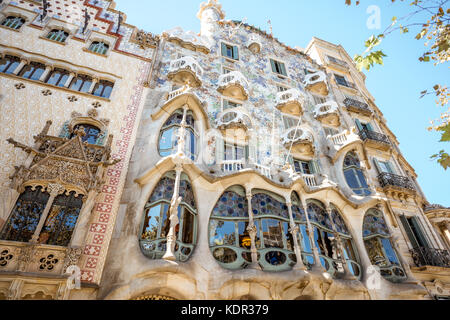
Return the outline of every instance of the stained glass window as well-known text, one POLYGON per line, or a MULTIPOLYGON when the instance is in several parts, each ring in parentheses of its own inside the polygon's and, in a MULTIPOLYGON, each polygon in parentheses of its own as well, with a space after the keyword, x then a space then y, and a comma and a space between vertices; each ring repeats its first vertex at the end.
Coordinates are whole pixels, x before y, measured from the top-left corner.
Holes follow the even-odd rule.
POLYGON ((350 152, 345 158, 343 167, 344 175, 348 185, 352 189, 355 194, 363 196, 369 196, 371 193, 364 174, 361 168, 360 162, 357 156, 354 152, 350 152))
MULTIPOLYGON (((92 125, 86 124, 79 124, 74 127, 73 132, 74 132, 82 127, 85 133, 85 135, 81 137, 82 141, 93 145, 97 144, 97 141, 100 135, 101 131, 100 129, 92 125)), ((73 138, 76 134, 71 134, 73 135, 69 138, 73 138)))

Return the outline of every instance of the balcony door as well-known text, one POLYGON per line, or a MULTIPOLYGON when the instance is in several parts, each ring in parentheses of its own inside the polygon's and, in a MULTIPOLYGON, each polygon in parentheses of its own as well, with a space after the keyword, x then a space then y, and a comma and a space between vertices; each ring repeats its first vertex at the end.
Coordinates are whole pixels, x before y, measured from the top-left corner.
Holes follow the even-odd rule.
POLYGON ((412 244, 413 248, 420 248, 418 247, 426 248, 430 248, 429 243, 418 218, 416 217, 407 217, 403 214, 400 219, 409 239, 411 244, 412 244))

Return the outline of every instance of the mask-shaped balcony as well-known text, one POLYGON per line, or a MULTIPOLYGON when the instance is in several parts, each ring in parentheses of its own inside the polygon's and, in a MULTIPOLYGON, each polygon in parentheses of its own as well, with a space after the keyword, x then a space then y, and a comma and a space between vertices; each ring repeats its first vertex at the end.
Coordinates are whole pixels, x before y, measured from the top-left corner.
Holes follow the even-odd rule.
POLYGON ((309 90, 314 93, 325 96, 329 93, 327 82, 327 78, 325 73, 321 71, 320 71, 306 75, 305 79, 304 84, 307 90, 309 90))
POLYGON ((377 132, 365 129, 359 131, 359 135, 362 141, 364 141, 365 146, 368 147, 383 151, 388 151, 392 146, 391 142, 388 136, 377 132))
POLYGON ((249 85, 247 79, 243 76, 241 72, 237 71, 233 71, 229 73, 221 75, 219 78, 219 86, 217 91, 221 93, 222 95, 241 100, 247 100, 249 95, 248 91, 249 85))
POLYGON ((171 62, 169 70, 168 79, 176 83, 181 84, 187 84, 191 87, 200 87, 202 83, 201 79, 203 72, 203 70, 194 58, 187 56, 171 62))
POLYGON ((260 53, 262 46, 262 45, 258 37, 254 35, 251 35, 247 43, 247 46, 252 52, 256 54, 260 53))
POLYGON ((313 155, 315 150, 314 147, 313 137, 311 133, 307 131, 300 128, 296 128, 294 127, 285 133, 281 141, 285 148, 290 149, 292 148, 292 153, 296 153, 306 155, 313 155))
POLYGON ((336 126, 340 126, 340 120, 338 108, 338 104, 334 101, 327 101, 326 103, 320 104, 315 107, 314 113, 314 117, 323 124, 327 125, 336 126))
POLYGON ((219 115, 217 121, 217 127, 222 130, 229 129, 242 129, 247 130, 251 128, 251 121, 249 117, 241 111, 236 109, 228 110, 219 115))
POLYGON ((372 111, 369 107, 368 104, 354 99, 348 98, 347 97, 344 101, 344 105, 345 105, 348 111, 368 116, 372 116, 372 111))
POLYGON ((276 102, 276 106, 281 112, 295 116, 300 117, 303 113, 303 107, 305 99, 302 93, 298 89, 294 88, 278 93, 277 95, 276 102))

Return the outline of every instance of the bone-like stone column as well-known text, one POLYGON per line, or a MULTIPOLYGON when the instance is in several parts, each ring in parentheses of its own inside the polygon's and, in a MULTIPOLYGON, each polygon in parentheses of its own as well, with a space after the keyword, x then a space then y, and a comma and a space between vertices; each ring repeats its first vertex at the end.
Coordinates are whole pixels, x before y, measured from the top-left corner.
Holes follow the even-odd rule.
POLYGON ((297 260, 297 261, 293 268, 295 270, 303 270, 303 271, 307 270, 303 262, 301 251, 298 241, 299 227, 295 223, 293 218, 292 209, 292 203, 289 199, 286 203, 288 208, 289 215, 290 221, 290 227, 289 231, 291 234, 293 238, 294 244, 294 250, 297 260))
POLYGON ((262 270, 258 262, 258 257, 256 245, 256 240, 257 230, 256 226, 254 222, 254 216, 253 214, 251 201, 252 199, 252 189, 246 186, 246 197, 248 205, 249 224, 247 228, 247 230, 249 233, 251 240, 251 254, 252 262, 249 267, 249 268, 258 270, 262 270))

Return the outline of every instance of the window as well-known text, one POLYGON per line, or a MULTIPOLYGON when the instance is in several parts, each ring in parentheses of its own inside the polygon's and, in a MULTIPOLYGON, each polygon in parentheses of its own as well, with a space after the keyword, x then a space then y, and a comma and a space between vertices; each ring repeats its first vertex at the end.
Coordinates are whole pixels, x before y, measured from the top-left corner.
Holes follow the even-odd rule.
POLYGON ((228 73, 235 71, 229 68, 223 67, 223 74, 230 74, 228 73))
MULTIPOLYGON (((175 188, 175 181, 176 173, 173 171, 164 175, 157 185, 145 206, 140 239, 140 247, 145 256, 151 259, 161 259, 166 252, 167 246, 167 238, 170 228, 170 214, 169 210, 175 188)), ((187 175, 182 172, 179 188, 179 195, 183 198, 178 207, 178 216, 179 222, 175 229, 176 242, 175 249, 175 255, 178 261, 184 262, 188 260, 194 251, 197 239, 197 213, 194 194, 190 181, 187 175)))
POLYGON ((380 268, 381 275, 389 281, 396 282, 406 278, 406 274, 401 266, 396 252, 392 244, 390 232, 383 216, 382 212, 376 209, 371 209, 365 214, 363 225, 363 238, 368 255, 372 264, 380 268))
POLYGON ((97 41, 93 41, 95 42, 92 42, 88 49, 89 51, 103 55, 105 55, 109 49, 109 45, 108 45, 105 43, 97 41))
POLYGON ((25 19, 24 19, 20 17, 13 16, 9 16, 0 24, 3 26, 16 30, 20 29, 21 26, 25 23, 25 19))
POLYGON ((394 170, 392 165, 391 165, 390 161, 380 161, 376 159, 374 159, 375 164, 380 173, 386 173, 395 174, 395 170, 394 170))
POLYGON ((236 108, 241 106, 243 105, 227 100, 224 99, 223 102, 223 111, 227 110, 228 109, 236 108))
POLYGON ((271 59, 270 59, 272 70, 273 72, 283 76, 287 76, 286 67, 285 69, 285 64, 281 62, 271 59))
MULTIPOLYGON (((82 138, 81 136, 82 142, 86 142, 93 145, 97 144, 101 131, 100 129, 92 125, 86 124, 79 124, 74 127, 73 132, 77 131, 78 130, 82 128, 86 134, 82 138)), ((74 133, 70 136, 70 139, 77 135, 74 133)))
POLYGON ((111 94, 114 84, 111 82, 103 80, 100 80, 96 85, 93 92, 93 95, 105 98, 109 98, 111 94))
POLYGON ((0 60, 0 72, 8 74, 12 74, 15 70, 20 64, 20 58, 14 56, 6 55, 5 57, 0 60))
POLYGON ((299 125, 299 118, 295 118, 284 115, 283 116, 283 121, 285 129, 286 130, 297 127, 298 123, 299 125))
POLYGON ((430 246, 419 220, 417 217, 406 217, 405 215, 401 215, 400 218, 402 224, 414 249, 421 248, 429 248, 430 246))
POLYGON ((39 80, 46 68, 47 67, 43 64, 35 62, 31 62, 23 68, 21 72, 20 71, 19 76, 29 79, 34 80, 39 80))
POLYGON ((246 147, 242 146, 235 145, 224 142, 224 160, 227 161, 236 161, 243 160, 247 158, 246 151, 246 147))
POLYGON ((239 55, 238 48, 237 46, 233 46, 228 44, 222 43, 221 46, 221 52, 223 57, 229 58, 235 60, 239 60, 239 55))
POLYGON ((325 97, 321 97, 319 96, 313 95, 314 101, 316 105, 326 103, 327 99, 325 97))
POLYGON ((344 175, 348 185, 352 189, 355 194, 362 196, 370 196, 371 192, 368 185, 358 157, 354 152, 349 152, 345 158, 343 167, 344 175))
POLYGON ((290 89, 286 87, 281 85, 276 85, 277 91, 278 92, 284 92, 290 89))
MULTIPOLYGON (((159 153, 161 157, 166 157, 178 152, 178 131, 180 130, 184 112, 183 109, 179 109, 172 114, 162 127, 159 139, 159 153)), ((189 109, 186 114, 186 121, 185 144, 185 153, 191 160, 195 161, 197 152, 197 148, 196 144, 198 136, 195 130, 193 113, 189 109)))
POLYGON ((314 166, 316 165, 311 161, 304 161, 295 159, 293 160, 294 164, 294 168, 297 173, 306 174, 311 174, 315 173, 314 166))
POLYGON ((54 41, 64 43, 68 37, 69 35, 68 33, 63 30, 60 30, 54 29, 50 31, 46 38, 54 41))
POLYGON ((86 93, 88 93, 92 85, 92 78, 88 76, 84 75, 79 75, 75 78, 74 78, 70 86, 70 89, 81 92, 86 93))
POLYGON ((46 82, 48 84, 49 84, 60 87, 64 87, 66 83, 69 78, 69 71, 57 68, 55 68, 49 76, 46 82))
POLYGON ((48 203, 50 197, 47 192, 43 192, 42 187, 37 187, 33 190, 31 187, 27 187, 17 201, 12 213, 1 234, 0 239, 10 241, 25 242, 29 242, 35 233, 41 219, 43 219, 42 214, 47 206, 51 205, 49 212, 43 224, 43 227, 39 234, 38 243, 59 246, 68 246, 83 204, 82 195, 76 197, 74 191, 68 195, 63 194, 56 197, 52 204, 48 203))
POLYGON ((344 76, 341 76, 336 74, 334 75, 336 80, 337 84, 348 87, 349 86, 344 76))

